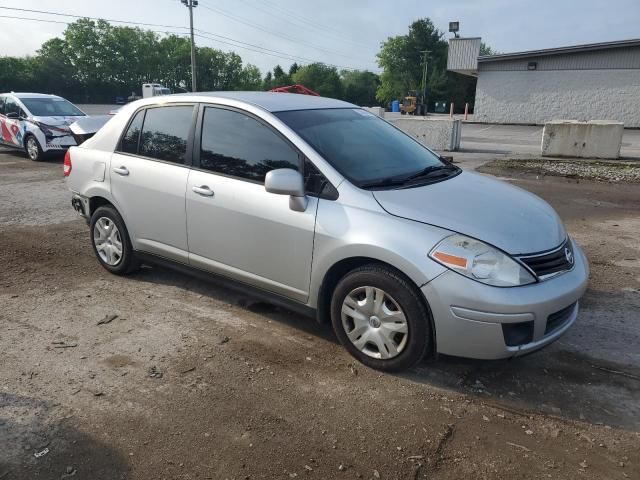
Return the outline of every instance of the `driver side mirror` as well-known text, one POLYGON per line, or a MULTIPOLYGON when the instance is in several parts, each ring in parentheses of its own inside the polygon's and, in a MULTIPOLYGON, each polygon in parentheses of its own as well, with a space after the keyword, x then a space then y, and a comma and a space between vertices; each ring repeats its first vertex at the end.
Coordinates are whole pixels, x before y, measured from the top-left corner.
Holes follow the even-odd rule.
POLYGON ((267 173, 265 179, 265 190, 270 193, 282 195, 289 195, 289 206, 291 210, 302 212, 306 210, 308 200, 305 194, 304 179, 301 173, 295 170, 287 168, 273 170, 267 173))
POLYGON ((20 117, 20 115, 18 113, 14 112, 8 112, 5 116, 10 119, 19 119, 20 117))

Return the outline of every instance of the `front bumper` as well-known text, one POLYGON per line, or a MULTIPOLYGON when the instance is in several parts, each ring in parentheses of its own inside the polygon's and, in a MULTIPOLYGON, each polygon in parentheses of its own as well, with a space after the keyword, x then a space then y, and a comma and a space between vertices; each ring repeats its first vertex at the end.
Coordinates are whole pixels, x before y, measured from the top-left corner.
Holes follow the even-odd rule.
POLYGON ((435 328, 436 348, 439 353, 477 359, 499 359, 522 355, 539 349, 559 338, 575 322, 578 312, 578 302, 587 288, 589 270, 586 256, 574 242, 575 263, 573 269, 546 281, 520 287, 502 288, 482 284, 449 270, 422 287, 422 291, 431 308, 435 328), (517 338, 522 338, 522 342, 517 342, 517 338), (519 330, 525 333, 519 336, 519 330))
POLYGON ((66 151, 69 147, 78 145, 73 135, 70 134, 68 135, 51 138, 47 138, 45 143, 41 147, 43 151, 66 151))

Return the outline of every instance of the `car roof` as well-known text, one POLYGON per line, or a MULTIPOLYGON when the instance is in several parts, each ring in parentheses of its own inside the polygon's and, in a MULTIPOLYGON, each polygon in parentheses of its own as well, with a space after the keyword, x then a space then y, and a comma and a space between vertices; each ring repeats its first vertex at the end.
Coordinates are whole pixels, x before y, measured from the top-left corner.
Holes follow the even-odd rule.
POLYGON ((9 94, 14 96, 18 98, 63 98, 56 95, 48 94, 35 93, 23 92, 6 92, 8 93, 4 93, 4 95, 8 95, 9 94))
POLYGON ((273 92, 249 91, 217 91, 215 92, 204 92, 175 94, 167 97, 188 97, 195 100, 210 101, 219 98, 234 100, 251 104, 259 107, 270 112, 316 109, 335 108, 353 108, 357 106, 347 102, 331 98, 300 94, 273 92))

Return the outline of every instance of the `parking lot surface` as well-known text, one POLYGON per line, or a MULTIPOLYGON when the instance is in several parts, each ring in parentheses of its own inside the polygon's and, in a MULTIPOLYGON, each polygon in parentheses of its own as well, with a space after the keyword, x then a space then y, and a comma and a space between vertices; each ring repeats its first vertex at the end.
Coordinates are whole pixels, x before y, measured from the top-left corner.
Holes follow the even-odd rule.
MULTIPOLYGON (((229 290, 223 282, 211 283, 159 268, 145 268, 131 277, 114 277, 102 269, 92 254, 87 225, 73 212, 62 176, 61 158, 34 164, 21 154, 0 149, 0 387, 0 479, 58 479, 70 477, 95 479, 420 478, 640 478, 640 189, 637 184, 610 184, 496 171, 492 173, 543 197, 557 209, 572 236, 583 246, 591 262, 591 280, 577 323, 560 341, 530 356, 506 361, 482 362, 443 357, 428 360, 401 375, 382 374, 359 365, 337 343, 330 327, 229 290)), ((463 168, 475 168, 485 160, 462 152, 455 157, 463 168)), ((463 148, 481 138, 477 126, 464 125, 463 148)))

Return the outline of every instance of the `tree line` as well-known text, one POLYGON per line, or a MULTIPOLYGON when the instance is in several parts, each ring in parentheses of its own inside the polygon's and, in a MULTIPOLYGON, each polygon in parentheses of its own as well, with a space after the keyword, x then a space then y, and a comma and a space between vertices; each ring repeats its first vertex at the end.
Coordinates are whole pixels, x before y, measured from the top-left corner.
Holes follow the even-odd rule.
MULTIPOLYGON (((33 57, 0 57, 0 91, 30 91, 56 94, 78 103, 113 103, 116 96, 127 97, 133 92, 140 95, 142 83, 157 82, 169 87, 173 92, 188 91, 191 83, 190 43, 188 38, 177 35, 162 35, 136 27, 116 26, 101 20, 80 19, 68 25, 62 36, 46 41, 33 57)), ((393 100, 403 98, 409 90, 420 89, 423 72, 423 51, 429 50, 427 84, 428 98, 432 108, 434 101, 454 102, 461 107, 467 102, 474 103, 475 79, 446 71, 447 43, 444 33, 435 28, 429 18, 412 22, 407 34, 388 38, 381 46, 377 58, 382 74, 358 70, 341 70, 319 62, 301 66, 294 62, 287 72, 279 64, 263 76, 255 65, 245 63, 236 52, 225 52, 209 47, 198 47, 196 53, 198 90, 203 91, 226 90, 266 90, 283 85, 302 84, 325 96, 342 99, 363 106, 387 105, 393 100)), ((492 53, 484 45, 482 53, 492 53)))

